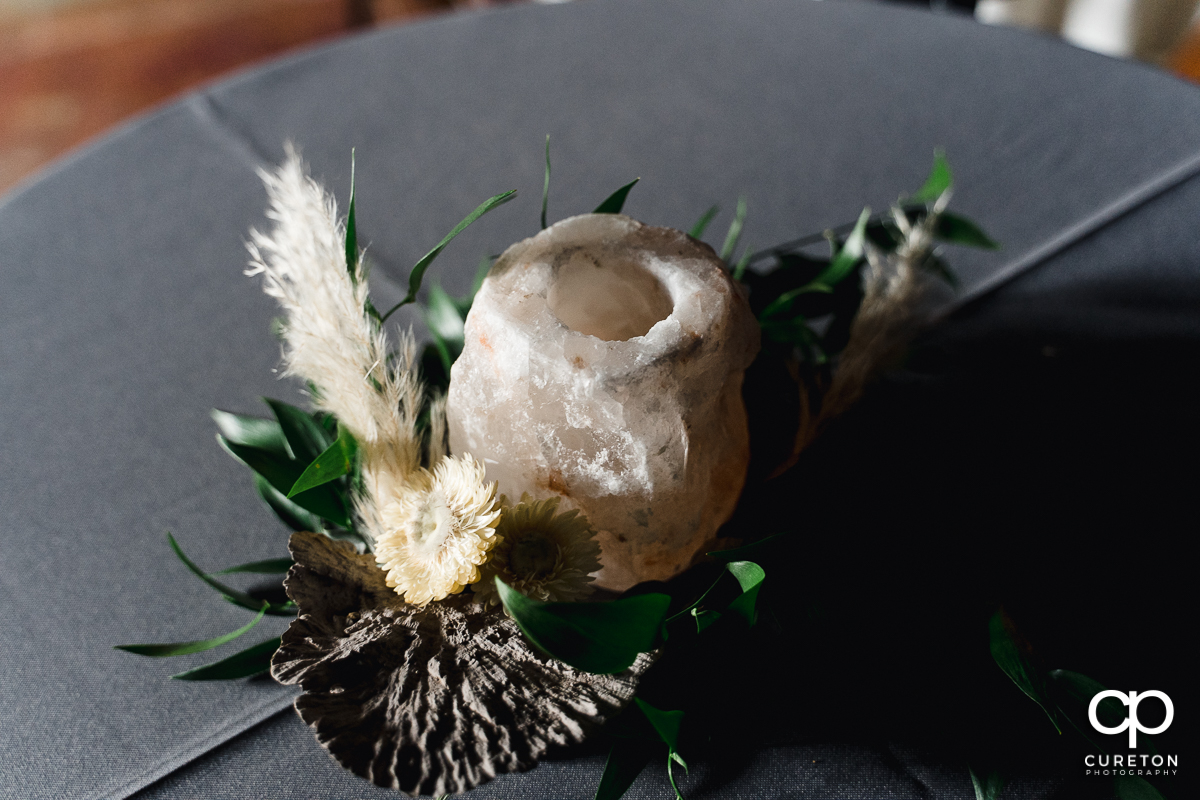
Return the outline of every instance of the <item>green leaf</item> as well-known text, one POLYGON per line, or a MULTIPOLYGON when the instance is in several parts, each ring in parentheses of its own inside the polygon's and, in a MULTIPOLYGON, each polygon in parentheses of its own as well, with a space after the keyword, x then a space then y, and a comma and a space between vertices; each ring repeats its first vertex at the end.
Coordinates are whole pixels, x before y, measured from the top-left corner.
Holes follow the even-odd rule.
POLYGON ((1004 785, 1004 781, 998 772, 993 771, 989 775, 986 780, 981 780, 976 774, 973 769, 968 768, 975 794, 975 800, 998 800, 1001 791, 1004 785))
POLYGON ((720 619, 721 615, 719 612, 708 610, 701 610, 697 608, 691 608, 690 612, 695 619, 697 627, 697 633, 701 633, 720 619))
POLYGON ((469 309, 473 295, 465 303, 460 303, 449 296, 439 284, 435 283, 430 286, 429 298, 425 311, 425 320, 433 341, 433 345, 441 362, 444 373, 448 376, 454 362, 463 350, 464 340, 465 311, 461 310, 464 304, 469 309))
POLYGON ((256 490, 267 505, 286 526, 292 531, 302 531, 321 532, 324 526, 318 516, 302 508, 290 500, 281 492, 277 490, 261 475, 256 472, 253 475, 256 490))
POLYGON ((417 262, 410 273, 408 294, 379 319, 381 323, 385 321, 399 308, 415 301, 422 282, 423 276, 428 267, 453 239, 466 228, 484 214, 511 200, 516 194, 516 190, 509 191, 492 197, 482 203, 461 221, 430 251, 417 262))
POLYGON ((734 218, 729 227, 720 255, 722 261, 728 262, 735 250, 741 235, 748 208, 746 200, 744 196, 738 199, 734 218))
POLYGON ((841 281, 850 273, 863 257, 866 227, 870 216, 870 207, 864 208, 844 244, 832 259, 829 265, 814 279, 813 283, 832 287, 841 281))
MULTIPOLYGON (((450 380, 447 364, 452 364, 450 353, 443 342, 438 341, 437 336, 433 335, 432 341, 426 344, 421 353, 419 365, 420 375, 428 389, 439 390, 443 394, 448 391, 450 380)), ((422 414, 418 419, 418 428, 423 432, 429 428, 429 420, 427 414, 428 406, 423 406, 422 414)))
POLYGON ((702 237, 708 226, 715 217, 719 211, 719 206, 713 205, 706 211, 701 216, 689 231, 688 235, 698 240, 702 237))
POLYGON ((547 228, 548 193, 550 185, 551 173, 550 150, 550 137, 547 133, 545 145, 545 162, 544 181, 542 203, 540 223, 543 230, 547 228))
POLYGON ((430 285, 429 296, 425 316, 427 326, 457 353, 461 352, 464 339, 464 317, 456 303, 437 282, 430 285))
POLYGON ((350 433, 344 426, 340 429, 338 438, 323 452, 313 460, 299 477, 288 493, 289 498, 314 488, 328 483, 351 473, 357 456, 358 445, 350 433))
POLYGON ((733 561, 726 565, 727 570, 734 576, 743 592, 728 605, 727 611, 737 614, 743 617, 749 625, 754 625, 757 620, 757 611, 756 604, 760 589, 765 577, 765 572, 758 564, 748 561, 733 561))
POLYGON ((609 754, 594 800, 619 800, 628 790, 652 758, 652 753, 646 743, 630 739, 616 739, 609 754))
MULTIPOLYGON (((185 555, 171 533, 167 532, 167 536, 170 546, 183 564, 195 575, 211 587, 222 594, 228 601, 251 610, 258 611, 263 607, 263 601, 257 599, 244 592, 233 588, 217 580, 202 570, 185 555)), ((266 613, 274 615, 293 615, 294 607, 290 602, 283 604, 267 604, 266 613)))
POLYGON ((688 770, 688 766, 681 756, 674 749, 668 750, 667 770, 669 782, 676 795, 676 800, 684 800, 683 796, 677 785, 676 781, 673 774, 673 763, 677 763, 684 767, 686 773, 688 770))
POLYGON ((1058 731, 1062 732, 1055 714, 1055 708, 1048 696, 1045 677, 1033 662, 1030 647, 1018 633, 1012 621, 1002 609, 994 614, 990 621, 989 628, 991 653, 997 664, 1023 692, 1042 707, 1058 731))
POLYGON ((499 256, 498 255, 484 256, 477 268, 476 274, 471 288, 470 297, 465 299, 465 301, 460 301, 459 308, 461 316, 465 318, 471 307, 475 296, 481 288, 484 281, 490 271, 492 265, 499 256))
MULTIPOLYGON (((666 620, 667 625, 679 618, 689 614, 697 618, 697 625, 698 629, 703 630, 700 626, 699 615, 704 612, 698 612, 699 607, 711 592, 719 585, 727 570, 722 570, 710 586, 693 602, 666 620)), ((717 619, 713 618, 703 625, 706 627, 717 619)))
POLYGON ((503 605, 529 639, 549 655, 586 672, 609 674, 621 672, 632 664, 640 653, 654 649, 661 641, 661 630, 670 601, 669 596, 662 594, 646 594, 606 602, 584 603, 551 603, 527 598, 497 577, 496 584, 503 605))
POLYGON ((302 464, 308 464, 328 447, 332 442, 325 429, 307 412, 295 406, 269 398, 262 398, 274 414, 287 441, 294 458, 302 464))
POLYGON ((760 321, 765 321, 777 316, 781 316, 791 310, 796 300, 802 295, 815 292, 828 294, 833 292, 832 288, 826 284, 815 281, 805 285, 783 293, 773 300, 759 315, 760 321))
POLYGON ((288 572, 294 561, 290 558, 277 558, 251 562, 227 568, 210 574, 215 575, 242 573, 265 574, 280 574, 288 572))
MULTIPOLYGON (((742 592, 727 606, 725 610, 743 618, 748 624, 753 625, 757 620, 757 599, 765 574, 760 566, 752 562, 741 560, 734 560, 725 564, 725 569, 721 571, 711 585, 693 602, 666 620, 667 625, 686 615, 690 615, 695 619, 698 633, 702 632, 718 620, 723 615, 710 609, 701 610, 700 606, 708 596, 720 583, 726 573, 731 574, 738 582, 742 592)), ((725 551, 732 553, 737 551, 725 551)))
POLYGON ((673 762, 678 763, 687 770, 687 764, 677 752, 678 740, 684 714, 684 711, 663 711, 652 706, 639 698, 635 697, 634 702, 646 717, 662 741, 666 743, 668 750, 667 770, 669 780, 677 798, 683 798, 673 777, 672 766, 673 762))
POLYGON ((258 644, 215 663, 199 667, 171 676, 173 679, 194 681, 213 680, 226 680, 247 677, 263 673, 269 670, 271 657, 281 644, 281 638, 277 637, 258 644))
POLYGON ((734 267, 732 271, 732 276, 735 281, 742 281, 751 259, 753 252, 751 247, 747 245, 741 258, 734 267))
MULTIPOLYGON (((378 323, 382 324, 382 318, 370 297, 368 296, 364 302, 364 311, 368 317, 378 323)), ((364 270, 365 275, 366 270, 364 270)))
POLYGON ((628 195, 633 186, 640 181, 640 178, 635 178, 634 180, 615 191, 596 208, 593 213, 602 214, 602 213, 617 214, 621 213, 625 202, 628 195))
POLYGON ((930 173, 924 184, 917 192, 912 195, 911 199, 920 202, 931 203, 937 200, 953 183, 952 173, 943 151, 939 149, 934 153, 934 162, 930 173))
POLYGON ((438 358, 444 379, 440 378, 434 380, 431 376, 425 375, 428 385, 440 387, 444 393, 449 388, 449 378, 453 363, 456 357, 445 340, 435 331, 431 330, 432 340, 431 345, 438 358))
MULTIPOLYGON (((1088 676, 1066 670, 1056 669, 1048 673, 1048 685, 1060 715, 1075 728, 1077 732, 1104 752, 1110 752, 1111 744, 1105 737, 1097 737, 1088 717, 1088 710, 1093 697, 1107 688, 1088 676)), ((1097 717, 1104 726, 1111 728, 1119 726, 1127 717, 1127 708, 1114 697, 1108 697, 1097 704, 1097 717)), ((1141 745, 1152 753, 1156 752, 1151 744, 1141 745)))
POLYGON ((351 166, 350 195, 345 235, 345 249, 347 270, 352 282, 357 283, 358 275, 357 269, 359 258, 357 242, 355 207, 355 151, 352 147, 351 156, 351 166))
MULTIPOLYGON (((259 449, 235 444, 218 435, 221 446, 237 459, 267 480, 271 486, 285 496, 304 471, 299 463, 259 449)), ((348 528, 352 526, 345 505, 336 492, 329 486, 320 486, 297 495, 292 499, 297 505, 341 527, 348 528)))
MULTIPOLYGON (((288 600, 281 603, 271 603, 267 610, 267 614, 273 616, 278 616, 293 617, 297 614, 298 608, 292 600, 288 600)), ((233 605, 241 607, 245 607, 239 599, 222 594, 221 599, 233 605)))
POLYGON ((805 318, 798 316, 791 319, 781 320, 768 320, 760 323, 762 332, 767 340, 800 349, 803 362, 822 366, 828 362, 828 356, 819 337, 809 326, 805 318))
MULTIPOLYGON (((310 416, 321 426, 327 441, 331 442, 336 438, 338 429, 338 424, 335 416, 327 412, 315 412, 310 416)), ((315 396, 316 393, 315 387, 312 391, 315 396)))
POLYGON ((251 447, 289 458, 293 457, 282 430, 277 420, 240 415, 213 408, 210 414, 222 436, 227 440, 236 444, 251 447))
POLYGON ((967 218, 947 212, 943 212, 938 216, 934 228, 934 236, 944 242, 966 246, 995 250, 1000 249, 1000 245, 993 240, 974 222, 967 218))
POLYGON ((206 651, 215 648, 231 641, 246 633, 256 626, 266 612, 270 604, 264 600, 258 613, 250 623, 232 632, 216 637, 204 640, 165 644, 140 644, 115 646, 116 649, 140 655, 152 657, 169 657, 189 654, 206 651))
MULTIPOLYGON (((1080 712, 1080 721, 1086 722, 1087 709, 1093 696, 1107 689, 1101 683, 1082 674, 1060 669, 1049 671, 1048 676, 1060 709, 1068 711, 1064 706, 1075 706, 1080 712)), ((1126 717, 1125 706, 1114 698, 1110 697, 1100 702, 1097 707, 1097 717, 1107 727, 1117 727, 1126 717)))
POLYGON ((634 702, 643 713, 661 740, 673 749, 677 746, 684 713, 683 711, 666 711, 660 710, 639 698, 635 697, 634 702))
POLYGON ((1149 782, 1142 778, 1134 776, 1116 776, 1114 780, 1114 790, 1118 800, 1164 800, 1163 796, 1149 782))
MULTIPOLYGON (((770 340, 811 349, 819 344, 819 339, 804 317, 796 316, 788 319, 769 319, 760 321, 761 330, 770 340)), ((816 363, 824 363, 824 357, 823 352, 816 363)))

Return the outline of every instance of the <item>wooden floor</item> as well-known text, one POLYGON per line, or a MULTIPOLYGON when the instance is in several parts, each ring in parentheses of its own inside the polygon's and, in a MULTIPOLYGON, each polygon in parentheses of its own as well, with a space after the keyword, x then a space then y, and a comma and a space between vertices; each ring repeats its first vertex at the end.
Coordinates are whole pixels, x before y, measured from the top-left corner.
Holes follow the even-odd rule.
POLYGON ((1178 75, 1190 81, 1200 84, 1200 23, 1193 26, 1167 61, 1166 68, 1178 75))
MULTIPOLYGON (((0 19, 0 194, 50 160, 125 118, 189 88, 261 59, 373 25, 395 24, 462 5, 487 5, 501 0, 97 0, 81 7, 55 13, 0 19)), ((1193 30, 1168 65, 1176 72, 1200 83, 1200 28, 1193 30)))
POLYGON ((364 26, 397 23, 450 9, 453 4, 488 4, 484 0, 282 0, 102 0, 63 12, 0 20, 0 194, 50 160, 128 117, 194 86, 251 63, 308 44, 332 39, 364 26))

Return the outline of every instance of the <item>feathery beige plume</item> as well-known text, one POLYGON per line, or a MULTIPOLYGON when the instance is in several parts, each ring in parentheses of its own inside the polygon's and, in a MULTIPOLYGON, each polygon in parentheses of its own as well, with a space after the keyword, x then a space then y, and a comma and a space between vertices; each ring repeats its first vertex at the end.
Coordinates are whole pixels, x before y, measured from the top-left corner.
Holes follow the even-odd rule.
POLYGON ((449 454, 446 410, 447 396, 439 391, 435 390, 429 404, 429 437, 427 445, 426 462, 431 465, 436 465, 449 454))
POLYGON ((359 442, 365 491, 355 501, 367 534, 377 539, 382 530, 376 500, 394 496, 420 467, 421 445, 416 425, 424 392, 417 375, 415 344, 410 333, 402 335, 399 349, 389 357, 387 333, 367 314, 368 286, 361 258, 352 277, 346 267, 344 226, 338 221, 336 202, 308 173, 297 152, 289 145, 284 163, 275 172, 259 171, 269 194, 268 218, 275 223, 269 235, 252 229, 249 247, 252 259, 246 275, 264 275, 264 293, 276 298, 287 315, 282 331, 285 374, 302 378, 315 388, 312 401, 316 408, 333 414, 359 442))
POLYGON ((933 253, 938 218, 948 205, 952 191, 946 189, 929 209, 928 213, 914 225, 898 205, 891 208, 892 218, 904 239, 894 253, 884 254, 868 242, 864 246, 868 264, 863 275, 864 297, 851 325, 849 340, 839 357, 827 389, 815 401, 801 385, 801 418, 791 457, 774 471, 776 476, 795 464, 800 454, 828 425, 860 399, 867 386, 885 370, 896 365, 916 335, 928 323, 929 313, 925 300, 933 279, 925 264, 933 253))

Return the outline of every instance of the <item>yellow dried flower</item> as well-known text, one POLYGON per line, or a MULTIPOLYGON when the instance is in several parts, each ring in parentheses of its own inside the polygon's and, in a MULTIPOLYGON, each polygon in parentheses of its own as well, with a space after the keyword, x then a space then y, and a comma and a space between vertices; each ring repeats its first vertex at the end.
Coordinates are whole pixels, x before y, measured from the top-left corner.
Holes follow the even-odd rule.
POLYGON ((378 565, 387 572, 386 583, 410 603, 421 606, 462 591, 464 587, 480 579, 479 567, 486 562, 498 539, 496 529, 501 513, 496 497, 496 483, 485 483, 485 467, 469 455, 443 457, 432 472, 420 469, 395 499, 384 507, 380 516, 385 533, 376 540, 375 554, 378 565))
POLYGON ((503 512, 497 531, 500 541, 481 571, 481 579, 471 586, 481 604, 495 605, 500 602, 493 579, 497 574, 508 584, 529 597, 545 601, 576 601, 593 592, 591 573, 600 569, 600 546, 596 539, 596 531, 578 510, 558 514, 559 496, 535 502, 526 492, 518 505, 509 505, 506 497, 501 498, 503 512))

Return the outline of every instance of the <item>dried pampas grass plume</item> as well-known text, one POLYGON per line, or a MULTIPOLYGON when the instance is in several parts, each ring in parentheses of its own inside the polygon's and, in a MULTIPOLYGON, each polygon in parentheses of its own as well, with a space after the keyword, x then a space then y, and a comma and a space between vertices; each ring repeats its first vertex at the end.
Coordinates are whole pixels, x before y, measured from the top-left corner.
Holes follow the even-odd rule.
POLYGON ((367 533, 375 539, 382 531, 376 499, 394 496, 421 467, 421 441, 416 427, 424 392, 416 372, 416 348, 411 333, 402 335, 398 349, 390 355, 386 331, 367 313, 368 287, 361 257, 351 273, 346 266, 345 227, 338 221, 336 201, 310 176, 295 149, 289 145, 284 163, 275 172, 259 171, 269 195, 268 217, 275 224, 268 234, 253 229, 248 247, 252 258, 246 275, 263 275, 264 292, 278 300, 286 316, 282 329, 284 374, 301 378, 314 387, 313 406, 334 415, 359 442, 364 488, 355 502, 367 533))
POLYGON ((860 399, 868 385, 884 371, 896 365, 916 335, 929 321, 929 310, 925 301, 934 279, 928 265, 933 252, 938 219, 949 203, 951 191, 947 188, 914 225, 899 206, 892 206, 891 217, 904 239, 893 253, 884 253, 866 241, 864 248, 868 263, 863 275, 864 297, 851 325, 849 339, 839 358, 827 389, 815 399, 801 386, 801 418, 791 457, 774 472, 779 475, 796 463, 800 453, 833 421, 860 399))

